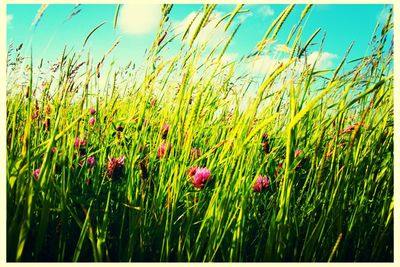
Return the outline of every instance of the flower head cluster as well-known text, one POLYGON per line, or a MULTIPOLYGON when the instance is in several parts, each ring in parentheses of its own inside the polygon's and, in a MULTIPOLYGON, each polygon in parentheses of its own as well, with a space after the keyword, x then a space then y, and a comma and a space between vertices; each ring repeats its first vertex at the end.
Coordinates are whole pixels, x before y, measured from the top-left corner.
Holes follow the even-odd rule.
POLYGON ((32 174, 37 182, 38 179, 40 174, 40 168, 39 168, 35 170, 34 170, 32 174))
POLYGON ((89 125, 92 126, 94 126, 96 120, 95 117, 90 117, 89 121, 89 125))
POLYGON ((270 183, 268 178, 267 176, 263 176, 259 175, 254 185, 253 186, 253 191, 257 192, 261 192, 267 189, 268 188, 270 183))
POLYGON ((295 158, 297 158, 304 152, 300 149, 296 149, 298 150, 295 150, 295 158))
POLYGON ((97 112, 96 111, 93 107, 90 109, 90 114, 93 115, 97 112))
POLYGON ((204 187, 206 183, 210 181, 211 179, 211 173, 209 169, 205 168, 200 168, 196 166, 194 166, 189 169, 188 174, 191 178, 192 185, 196 188, 198 188, 200 189, 204 187))
POLYGON ((111 158, 110 156, 108 162, 107 167, 107 171, 106 173, 109 178, 111 178, 116 179, 121 177, 123 173, 123 168, 125 164, 125 157, 123 156, 118 157, 120 158, 111 158))
POLYGON ((191 177, 193 177, 196 172, 198 168, 199 167, 195 165, 195 166, 190 167, 188 171, 186 172, 188 176, 189 175, 191 177))
POLYGON ((169 151, 172 147, 171 143, 169 146, 169 148, 166 146, 168 145, 164 142, 158 149, 157 152, 157 156, 159 159, 164 158, 164 157, 166 153, 167 149, 169 149, 169 151))
POLYGON ((95 160, 94 156, 89 156, 87 160, 87 164, 89 168, 92 168, 95 164, 95 160))
POLYGON ((86 146, 86 140, 84 139, 80 139, 78 136, 75 141, 75 148, 78 149, 82 146, 84 146, 82 147, 86 146))

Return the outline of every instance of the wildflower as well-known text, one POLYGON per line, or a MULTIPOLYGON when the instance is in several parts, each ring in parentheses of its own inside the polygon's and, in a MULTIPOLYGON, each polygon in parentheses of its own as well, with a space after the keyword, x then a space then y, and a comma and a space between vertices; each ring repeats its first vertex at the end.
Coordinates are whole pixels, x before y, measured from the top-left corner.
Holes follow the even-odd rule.
POLYGON ((81 139, 78 137, 77 136, 75 143, 75 148, 78 149, 82 146, 86 146, 86 141, 85 139, 81 139))
POLYGON ((199 147, 198 150, 195 146, 191 151, 191 154, 192 158, 196 159, 200 157, 201 153, 201 151, 199 147))
POLYGON ((298 150, 295 150, 295 158, 297 158, 304 152, 300 149, 296 149, 298 150))
POLYGON ((125 164, 125 157, 123 156, 118 157, 120 158, 111 158, 110 156, 108 162, 107 167, 107 171, 106 173, 109 178, 113 178, 116 179, 122 176, 123 172, 123 168, 125 164))
POLYGON ((157 153, 158 158, 163 158, 165 154, 165 143, 164 143, 158 148, 157 153))
POLYGON ((39 168, 35 170, 34 170, 32 174, 35 178, 36 182, 38 180, 40 173, 40 168, 39 168))
POLYGON ((259 175, 254 185, 253 186, 253 191, 258 192, 260 192, 267 189, 268 188, 270 183, 268 178, 267 176, 263 176, 259 175))
POLYGON ((93 126, 94 125, 96 120, 95 117, 91 117, 89 120, 90 127, 91 126, 93 126))
MULTIPOLYGON (((160 159, 164 157, 167 149, 166 147, 166 143, 165 142, 158 148, 157 153, 158 158, 160 158, 160 159)), ((169 149, 173 148, 172 147, 170 144, 169 149)))
POLYGON ((164 123, 162 127, 162 139, 166 139, 170 128, 170 125, 166 123, 164 123))
POLYGON ((89 156, 87 160, 87 163, 90 169, 91 168, 94 166, 95 162, 95 158, 93 156, 89 156))
POLYGON ((200 189, 201 188, 203 188, 206 183, 210 180, 211 176, 211 171, 206 168, 197 168, 192 178, 192 182, 193 186, 200 189))
POLYGON ((90 109, 90 114, 93 115, 97 112, 96 111, 93 107, 90 109))
POLYGON ((52 155, 54 155, 56 150, 56 147, 52 147, 51 152, 52 155))
POLYGON ((198 168, 196 165, 194 166, 192 166, 187 172, 187 174, 191 177, 193 177, 195 174, 198 168))

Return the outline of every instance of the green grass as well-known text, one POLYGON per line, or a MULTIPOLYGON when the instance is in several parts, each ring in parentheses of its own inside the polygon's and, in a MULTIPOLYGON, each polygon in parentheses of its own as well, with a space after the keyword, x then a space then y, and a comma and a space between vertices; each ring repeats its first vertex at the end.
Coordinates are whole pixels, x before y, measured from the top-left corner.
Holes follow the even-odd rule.
MULTIPOLYGON (((296 25, 288 38, 291 58, 265 78, 251 101, 245 101, 244 95, 251 80, 247 78, 236 79, 235 74, 242 61, 224 63, 222 56, 236 33, 211 52, 195 41, 202 25, 195 28, 192 35, 174 36, 167 27, 166 20, 171 6, 163 6, 164 16, 154 43, 148 50, 143 77, 135 76, 129 80, 121 69, 105 68, 104 61, 118 43, 114 44, 98 64, 79 52, 64 50, 60 59, 59 70, 45 80, 43 85, 31 66, 41 60, 32 55, 25 74, 29 81, 23 86, 17 86, 24 68, 18 57, 9 57, 7 94, 7 261, 280 261, 393 261, 393 96, 392 51, 383 49, 392 25, 390 16, 384 25, 377 25, 375 40, 369 54, 355 62, 353 70, 342 71, 347 58, 334 70, 319 72, 312 66, 303 67, 297 74, 294 66, 306 55, 307 47, 318 31, 300 46, 301 31, 296 25), (201 189, 194 188, 186 171, 195 165, 211 170, 212 180, 201 189), (109 179, 106 174, 108 157, 126 156, 122 176, 109 179), (181 51, 168 60, 162 56, 167 43, 176 38, 183 38, 181 51), (257 175, 267 175, 270 182, 268 189, 260 193, 252 191, 257 175), (77 137, 86 139, 85 155, 80 155, 75 143, 77 137), (157 151, 163 142, 171 145, 163 158, 157 158, 157 151), (193 147, 202 149, 200 157, 196 158, 190 153, 193 147), (263 136, 268 133, 269 152, 264 151, 263 136), (99 87, 99 77, 108 79, 107 88, 99 87), (164 123, 171 125, 164 141, 162 128, 164 123), (94 156, 96 163, 91 169, 87 163, 88 156, 94 156), (38 167, 41 171, 37 181, 32 174, 38 167), (92 115, 96 120, 94 127, 88 124, 92 115), (297 149, 303 150, 299 157, 294 157, 297 149), (97 111, 94 115, 89 114, 92 107, 97 111)), ((268 44, 270 33, 274 39, 293 7, 288 6, 271 26, 250 58, 256 58, 268 44)), ((239 6, 221 22, 228 29, 243 6, 239 6)), ((200 23, 205 23, 216 6, 205 6, 200 23)), ((300 26, 311 6, 307 6, 299 21, 300 26)), ((114 22, 115 27, 118 15, 117 9, 114 22)))

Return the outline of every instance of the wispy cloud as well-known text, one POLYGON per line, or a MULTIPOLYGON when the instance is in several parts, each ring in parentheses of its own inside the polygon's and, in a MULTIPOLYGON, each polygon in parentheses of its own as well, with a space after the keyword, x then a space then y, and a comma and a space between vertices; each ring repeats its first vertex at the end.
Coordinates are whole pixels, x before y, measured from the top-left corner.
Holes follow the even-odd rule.
POLYGON ((157 4, 130 4, 128 5, 123 5, 120 11, 118 21, 118 25, 122 32, 129 34, 144 34, 149 33, 157 29, 161 18, 161 5, 157 4))
POLYGON ((239 55, 238 53, 225 53, 222 57, 221 59, 224 64, 227 64, 234 61, 238 59, 239 55))
POLYGON ((13 15, 9 14, 7 16, 7 25, 8 25, 12 22, 13 18, 13 15))
POLYGON ((247 63, 246 67, 248 71, 256 75, 261 74, 270 74, 277 67, 280 62, 277 58, 272 57, 274 56, 267 55, 263 55, 265 56, 259 56, 253 60, 247 63))
MULTIPOLYGON (((315 69, 318 70, 323 70, 330 69, 334 67, 334 60, 338 58, 339 57, 335 54, 328 52, 320 52, 322 53, 316 52, 312 52, 307 58, 307 64, 312 64, 316 63, 315 65, 315 69)), ((303 60, 303 64, 305 64, 304 58, 303 60)))
MULTIPOLYGON (((310 54, 306 57, 301 58, 298 62, 289 69, 293 71, 293 74, 299 74, 308 66, 312 66, 315 62, 315 71, 332 69, 334 66, 334 60, 338 58, 338 55, 328 52, 320 52, 315 51, 310 54)), ((247 63, 246 67, 248 71, 249 71, 255 75, 261 74, 266 75, 272 74, 272 73, 280 64, 284 64, 288 61, 288 57, 280 57, 268 55, 264 55, 258 57, 251 61, 247 63)))
POLYGON ((253 16, 253 13, 249 11, 249 12, 239 15, 238 18, 239 22, 242 23, 246 21, 249 17, 253 16))
MULTIPOLYGON (((219 12, 213 12, 210 17, 206 25, 201 29, 196 38, 196 43, 201 44, 207 43, 211 46, 214 46, 229 36, 229 32, 224 30, 225 24, 222 22, 218 24, 223 15, 219 12)), ((194 21, 190 27, 187 38, 185 39, 186 43, 190 41, 195 33, 195 31, 202 19, 203 13, 200 13, 196 18, 196 13, 192 11, 186 18, 181 21, 175 22, 174 32, 178 34, 183 34, 187 29, 192 21, 194 21)))
POLYGON ((275 13, 273 9, 269 5, 265 5, 261 7, 257 10, 259 14, 263 15, 264 16, 273 16, 275 13))

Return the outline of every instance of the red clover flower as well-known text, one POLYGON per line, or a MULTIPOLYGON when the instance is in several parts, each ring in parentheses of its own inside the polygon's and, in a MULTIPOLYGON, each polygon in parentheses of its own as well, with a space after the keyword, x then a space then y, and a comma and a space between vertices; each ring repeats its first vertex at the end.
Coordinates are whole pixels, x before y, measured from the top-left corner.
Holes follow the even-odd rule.
POLYGON ((35 179, 37 182, 40 174, 40 168, 39 168, 35 170, 34 170, 32 174, 35 178, 35 179))
POLYGON ((109 157, 108 159, 107 169, 107 173, 106 173, 109 178, 113 178, 116 179, 121 177, 123 173, 123 168, 125 164, 125 157, 123 156, 118 157, 120 158, 113 158, 109 157))
POLYGON ((259 175, 254 185, 253 186, 253 191, 258 192, 260 192, 267 189, 268 188, 270 183, 268 178, 267 176, 263 176, 259 175))
POLYGON ((204 187, 207 182, 211 180, 211 173, 209 169, 205 167, 206 168, 200 168, 196 166, 194 166, 189 169, 188 174, 191 177, 192 185, 196 188, 200 189, 204 187))

